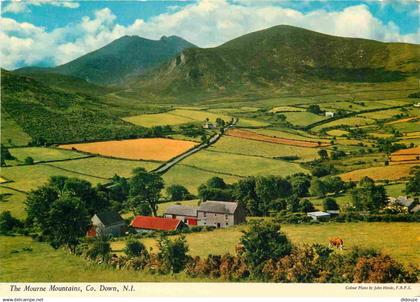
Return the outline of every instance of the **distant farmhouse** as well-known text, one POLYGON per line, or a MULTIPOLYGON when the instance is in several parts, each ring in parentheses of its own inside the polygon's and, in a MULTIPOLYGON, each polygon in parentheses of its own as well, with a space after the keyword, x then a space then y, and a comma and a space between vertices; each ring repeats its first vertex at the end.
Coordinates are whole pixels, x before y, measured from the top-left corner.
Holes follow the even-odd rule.
POLYGON ((186 224, 182 221, 178 219, 147 216, 136 216, 130 225, 133 228, 139 233, 155 231, 173 231, 178 230, 183 228, 187 228, 186 224))
POLYGON ((209 121, 207 121, 203 124, 203 128, 206 129, 211 129, 215 128, 214 124, 209 121))
POLYGON ((406 196, 400 196, 396 197, 388 197, 389 205, 397 205, 402 207, 405 208, 408 213, 417 213, 420 209, 420 205, 418 201, 413 198, 410 198, 406 196))
POLYGON ((316 211, 314 212, 309 212, 308 211, 307 216, 310 217, 315 221, 322 221, 329 220, 332 214, 320 211, 316 211))
POLYGON ((335 115, 335 113, 330 111, 326 111, 325 114, 326 117, 334 117, 335 115))
POLYGON ((187 207, 179 205, 169 206, 163 217, 180 219, 189 225, 210 226, 221 228, 239 224, 246 221, 246 210, 237 202, 215 201, 206 201, 201 203, 199 207, 187 207))
POLYGON ((88 231, 87 236, 90 237, 95 237, 99 235, 110 236, 120 236, 124 234, 127 230, 127 226, 125 222, 117 212, 113 211, 106 211, 95 214, 91 219, 91 226, 88 231))

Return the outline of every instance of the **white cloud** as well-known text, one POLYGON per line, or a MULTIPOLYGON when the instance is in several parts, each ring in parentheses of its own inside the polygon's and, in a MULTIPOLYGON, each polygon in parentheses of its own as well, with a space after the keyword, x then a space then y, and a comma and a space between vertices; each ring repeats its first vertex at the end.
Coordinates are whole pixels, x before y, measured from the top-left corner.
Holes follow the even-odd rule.
POLYGON ((223 0, 202 0, 197 3, 191 4, 177 10, 171 10, 167 13, 153 17, 146 21, 137 18, 131 25, 124 26, 118 23, 116 17, 110 9, 106 8, 96 11, 93 17, 84 17, 77 23, 48 32, 43 28, 25 22, 21 23, 9 18, 0 19, 0 50, 2 67, 11 69, 25 65, 39 64, 45 62, 56 65, 65 63, 86 53, 97 49, 124 35, 138 35, 148 38, 157 39, 164 35, 177 35, 201 47, 213 47, 239 36, 250 32, 281 24, 285 24, 302 27, 329 34, 341 36, 366 38, 386 41, 420 43, 420 31, 402 35, 397 25, 391 22, 385 23, 373 16, 366 5, 360 5, 348 7, 340 11, 332 11, 319 10, 303 13, 293 9, 274 6, 259 6, 233 4, 223 0))
POLYGON ((59 7, 63 7, 72 9, 77 8, 80 6, 78 2, 76 2, 73 0, 69 0, 63 1, 59 0, 12 0, 7 2, 2 10, 2 13, 16 13, 29 12, 30 10, 29 6, 37 6, 46 5, 46 4, 55 6, 59 7))

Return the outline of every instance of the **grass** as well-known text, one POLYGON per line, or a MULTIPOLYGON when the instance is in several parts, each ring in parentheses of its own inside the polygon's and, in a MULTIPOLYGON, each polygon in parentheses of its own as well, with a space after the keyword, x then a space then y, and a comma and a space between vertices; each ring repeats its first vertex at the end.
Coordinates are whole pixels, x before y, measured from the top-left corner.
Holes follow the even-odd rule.
POLYGON ((35 147, 27 147, 25 148, 10 148, 9 150, 12 155, 16 158, 18 162, 24 162, 25 157, 32 157, 35 162, 43 161, 60 160, 78 158, 88 156, 85 154, 73 151, 59 149, 55 148, 35 147))
POLYGON ((322 129, 332 127, 344 125, 351 126, 362 126, 371 124, 375 122, 373 119, 371 119, 360 117, 347 117, 349 118, 344 118, 332 121, 331 122, 320 125, 317 126, 312 129, 314 131, 318 131, 322 129))
POLYGON ((400 109, 386 109, 388 110, 383 110, 379 111, 364 113, 357 116, 364 117, 374 119, 380 119, 378 120, 390 118, 394 116, 395 115, 403 113, 404 112, 400 109))
POLYGON ((6 184, 8 185, 6 186, 16 189, 27 192, 31 190, 35 189, 44 184, 48 181, 51 176, 60 175, 70 177, 75 177, 86 180, 90 182, 94 185, 98 183, 105 182, 105 179, 84 175, 73 172, 61 170, 55 167, 42 164, 36 164, 36 165, 5 167, 1 168, 1 175, 9 180, 14 181, 6 184))
POLYGON ((387 126, 392 128, 401 132, 407 133, 412 132, 418 132, 420 129, 420 121, 419 120, 415 121, 411 121, 399 123, 397 123, 387 126))
POLYGON ((319 141, 324 142, 328 142, 328 140, 322 139, 319 137, 300 130, 288 129, 281 130, 277 129, 268 128, 264 128, 262 129, 253 129, 249 131, 251 131, 262 134, 275 137, 294 139, 303 140, 307 140, 316 142, 319 141))
POLYGON ((249 127, 253 128, 264 127, 271 125, 269 123, 262 121, 249 118, 240 118, 237 124, 238 127, 249 127))
POLYGON ((208 149, 209 151, 213 151, 242 154, 247 155, 253 155, 271 158, 285 156, 295 155, 299 157, 299 161, 310 161, 315 159, 318 157, 316 148, 309 148, 278 144, 251 140, 228 136, 224 136, 215 144, 208 149))
POLYGON ((216 152, 203 151, 193 155, 182 162, 185 165, 189 165, 206 170, 219 172, 242 176, 259 175, 274 175, 285 176, 301 172, 308 172, 297 164, 283 161, 253 156, 241 155, 216 152))
POLYGON ((327 132, 327 134, 331 136, 343 136, 349 133, 348 131, 338 129, 334 129, 327 132))
POLYGON ((129 281, 134 282, 195 282, 206 281, 206 279, 196 278, 191 278, 182 273, 170 275, 155 275, 145 272, 140 271, 118 270, 112 269, 111 267, 90 263, 79 256, 72 255, 62 249, 54 249, 46 243, 35 242, 31 238, 19 236, 13 237, 0 236, 0 257, 1 261, 0 272, 0 282, 125 282, 129 281), (24 251, 23 248, 31 248, 33 251, 24 251))
POLYGON ((406 186, 406 184, 404 183, 396 183, 394 184, 386 185, 385 188, 388 196, 396 197, 398 196, 405 195, 404 191, 406 186))
POLYGON ((18 192, 2 187, 0 187, 0 194, 8 194, 6 201, 0 202, 0 213, 4 211, 10 211, 12 215, 13 216, 19 219, 23 219, 26 218, 26 214, 24 202, 26 199, 26 194, 18 192))
POLYGON ((286 120, 292 124, 292 125, 301 126, 305 126, 322 120, 326 119, 326 117, 321 115, 319 115, 309 112, 284 112, 286 113, 282 113, 286 116, 286 120))
POLYGON ((53 166, 98 177, 110 178, 117 174, 124 177, 130 177, 132 174, 132 170, 139 167, 143 167, 147 170, 151 170, 158 167, 161 164, 154 162, 142 161, 126 160, 116 159, 97 157, 92 157, 83 159, 68 161, 52 163, 53 166))
POLYGON ((270 112, 276 112, 274 113, 281 112, 294 112, 296 111, 301 112, 306 110, 304 108, 288 106, 279 106, 271 109, 270 112))
POLYGON ((420 164, 401 164, 385 166, 367 168, 356 170, 339 175, 345 182, 350 180, 357 181, 366 176, 367 176, 375 180, 386 180, 384 179, 393 180, 399 180, 408 177, 410 174, 410 170, 415 166, 420 164))
POLYGON ((181 164, 178 164, 172 168, 167 172, 163 174, 163 178, 166 186, 174 184, 180 184, 184 186, 188 189, 191 194, 197 194, 197 190, 198 186, 204 183, 209 179, 215 176, 223 178, 226 183, 231 183, 236 182, 239 178, 235 176, 223 174, 215 172, 210 172, 197 169, 196 168, 183 165, 181 161, 181 164))
POLYGON ((7 146, 25 146, 32 141, 32 138, 26 133, 23 130, 15 121, 9 114, 2 110, 1 115, 1 143, 7 146))
MULTIPOLYGON (((347 250, 352 247, 356 246, 376 248, 402 262, 406 264, 411 263, 419 263, 420 259, 420 255, 418 251, 420 248, 420 243, 418 235, 420 232, 420 223, 386 223, 378 222, 374 223, 364 222, 359 222, 355 223, 325 223, 313 225, 282 225, 282 229, 294 244, 303 244, 318 243, 327 245, 330 237, 338 236, 343 239, 347 250)), ((197 256, 204 257, 209 254, 222 255, 226 253, 235 253, 235 247, 239 242, 242 235, 242 230, 246 229, 246 225, 206 232, 186 234, 186 238, 188 243, 191 256, 197 256)), ((151 247, 155 253, 158 250, 155 238, 147 238, 141 240, 149 250, 151 247)), ((120 250, 124 248, 125 244, 122 240, 112 243, 113 249, 120 250)))
POLYGON ((232 118, 230 116, 222 114, 218 114, 201 110, 183 109, 176 109, 165 113, 151 114, 147 114, 122 118, 126 121, 140 126, 149 127, 157 126, 162 125, 178 125, 187 123, 192 122, 204 122, 208 118, 210 121, 215 122, 216 118, 220 117, 226 121, 228 121, 232 118))

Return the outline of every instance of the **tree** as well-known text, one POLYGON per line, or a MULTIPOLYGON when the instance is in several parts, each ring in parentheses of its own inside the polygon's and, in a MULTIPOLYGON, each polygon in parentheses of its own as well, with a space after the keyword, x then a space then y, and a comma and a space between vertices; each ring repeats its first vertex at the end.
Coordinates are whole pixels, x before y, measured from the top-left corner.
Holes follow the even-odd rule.
POLYGON ((157 214, 157 206, 160 196, 161 191, 164 186, 164 182, 162 178, 159 174, 151 172, 147 172, 144 168, 137 168, 133 170, 133 176, 130 180, 129 184, 130 184, 129 194, 131 201, 135 202, 131 204, 134 212, 137 212, 140 207, 141 203, 146 202, 149 206, 154 216, 158 215, 157 214))
POLYGON ((311 185, 309 190, 311 195, 314 196, 322 197, 325 196, 326 192, 326 188, 324 184, 321 180, 317 178, 313 178, 311 181, 311 185))
POLYGON ((320 156, 321 160, 327 160, 328 158, 328 152, 324 149, 322 149, 318 151, 318 155, 320 156))
POLYGON ((109 257, 111 250, 112 250, 107 236, 105 236, 103 230, 101 233, 101 231, 97 233, 98 235, 93 243, 92 247, 88 250, 87 255, 88 257, 92 259, 96 259, 101 256, 102 261, 103 261, 109 257))
POLYGON ((315 211, 315 209, 312 203, 307 199, 302 199, 299 203, 299 210, 300 212, 304 212, 306 213, 315 211))
POLYGON ((217 119, 216 117, 216 126, 221 128, 225 126, 225 121, 222 119, 218 117, 217 119))
POLYGON ((289 177, 288 180, 291 184, 292 186, 292 190, 295 195, 296 193, 298 197, 303 197, 307 195, 308 194, 311 181, 311 176, 302 173, 298 173, 289 177))
POLYGON ((351 191, 352 201, 353 205, 357 210, 376 211, 382 208, 386 205, 387 201, 387 196, 384 187, 380 185, 376 186, 373 180, 368 177, 363 177, 359 182, 358 186, 351 191))
POLYGON ((240 241, 244 248, 244 257, 253 275, 258 275, 260 274, 265 262, 271 259, 276 260, 289 254, 292 250, 292 246, 285 234, 280 231, 280 225, 270 222, 261 222, 260 221, 252 223, 248 231, 244 231, 240 241))
POLYGON ((237 183, 234 184, 232 195, 233 195, 233 199, 237 200, 245 206, 248 211, 250 215, 258 216, 261 213, 258 213, 258 199, 257 195, 255 191, 255 177, 251 176, 244 178, 240 179, 237 183))
POLYGON ((17 219, 11 215, 10 211, 3 211, 0 215, 0 234, 5 235, 7 235, 13 232, 18 228, 22 227, 22 222, 17 219))
POLYGON ((38 229, 42 230, 46 228, 49 222, 49 212, 51 208, 54 203, 59 197, 59 195, 55 188, 50 185, 44 185, 37 189, 30 192, 29 193, 25 202, 27 214, 27 221, 38 229))
POLYGON ((335 199, 331 198, 332 197, 328 197, 324 199, 323 203, 323 207, 324 211, 335 210, 339 210, 339 207, 335 199))
POLYGON ((32 165, 34 163, 34 159, 31 157, 29 156, 24 159, 24 163, 28 165, 32 165))
POLYGON ((407 194, 411 194, 418 195, 420 194, 420 169, 413 169, 410 174, 411 174, 406 184, 406 188, 405 190, 407 194))
POLYGON ((141 253, 146 251, 146 249, 144 245, 139 241, 134 239, 129 239, 126 244, 126 248, 124 250, 125 254, 130 257, 136 257, 141 255, 141 253))
POLYGON ((290 196, 286 199, 286 207, 287 211, 292 212, 298 212, 299 210, 299 199, 297 195, 295 194, 294 194, 290 196))
POLYGON ((8 148, 2 144, 0 145, 1 157, 0 155, 1 161, 1 166, 4 166, 5 164, 5 160, 11 160, 15 158, 11 155, 11 154, 8 148))
POLYGON ((186 241, 185 236, 181 236, 175 239, 176 240, 171 240, 164 236, 161 236, 158 241, 159 249, 158 258, 162 263, 163 268, 164 272, 170 272, 177 273, 183 270, 187 262, 188 258, 187 254, 189 249, 186 241))
POLYGON ((53 247, 57 248, 64 245, 68 247, 73 252, 74 252, 80 238, 85 235, 90 223, 88 212, 79 198, 70 196, 62 196, 53 203, 48 213, 47 221, 42 230, 42 234, 46 237, 53 247))
POLYGON ((319 114, 323 112, 320 108, 320 106, 316 104, 311 104, 307 109, 307 111, 315 114, 319 114))
POLYGON ((184 186, 175 184, 170 186, 166 188, 166 190, 168 198, 173 201, 178 201, 185 200, 189 198, 190 194, 187 189, 184 186))
POLYGON ((206 185, 211 188, 222 189, 226 189, 227 186, 223 179, 219 177, 212 177, 207 181, 206 185))
POLYGON ((343 190, 345 189, 345 182, 341 180, 341 178, 337 176, 329 176, 331 177, 326 177, 323 181, 325 188, 326 192, 337 194, 343 190))

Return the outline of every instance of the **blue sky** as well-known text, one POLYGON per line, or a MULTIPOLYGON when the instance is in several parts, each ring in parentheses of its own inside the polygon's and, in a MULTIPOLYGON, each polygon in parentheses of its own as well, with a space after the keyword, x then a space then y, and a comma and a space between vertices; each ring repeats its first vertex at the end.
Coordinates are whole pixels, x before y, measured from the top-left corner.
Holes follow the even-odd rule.
POLYGON ((10 1, 3 2, 0 32, 0 39, 5 41, 0 47, 2 66, 10 69, 31 65, 51 66, 64 63, 103 46, 124 34, 143 36, 147 38, 156 39, 163 35, 178 35, 201 47, 213 47, 246 33, 280 24, 289 24, 335 35, 374 39, 382 41, 420 43, 419 18, 418 3, 414 1, 324 1, 228 0, 171 1, 80 1, 29 0, 20 2, 10 1))

